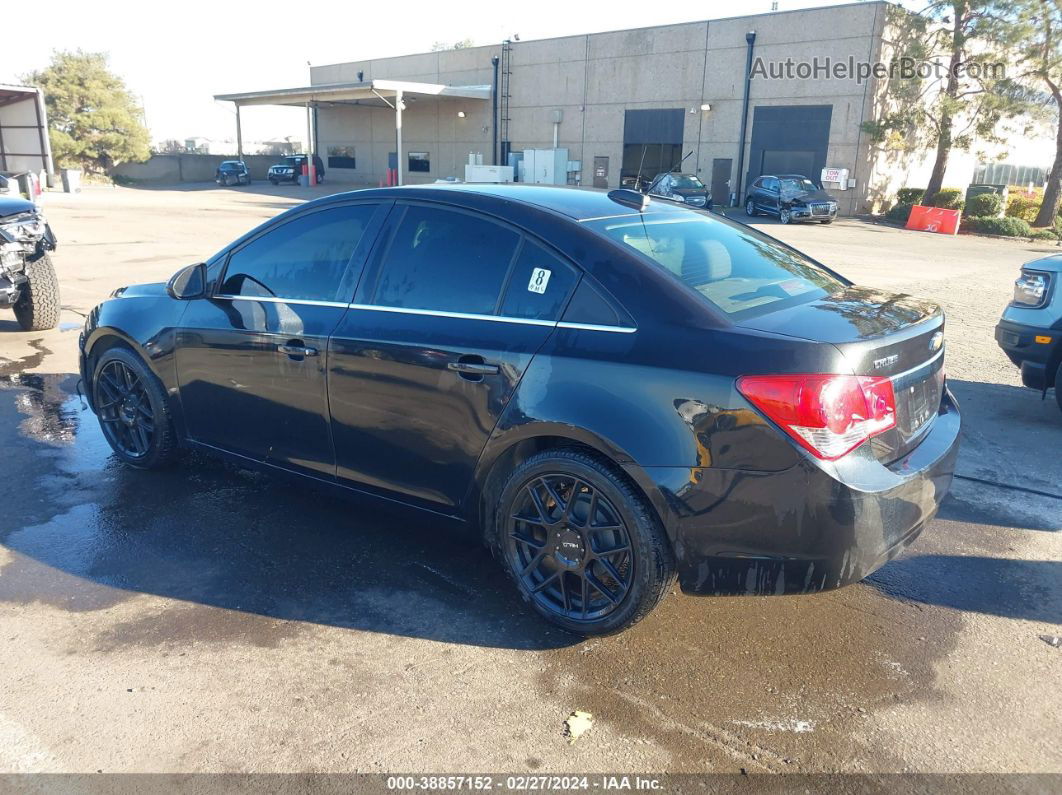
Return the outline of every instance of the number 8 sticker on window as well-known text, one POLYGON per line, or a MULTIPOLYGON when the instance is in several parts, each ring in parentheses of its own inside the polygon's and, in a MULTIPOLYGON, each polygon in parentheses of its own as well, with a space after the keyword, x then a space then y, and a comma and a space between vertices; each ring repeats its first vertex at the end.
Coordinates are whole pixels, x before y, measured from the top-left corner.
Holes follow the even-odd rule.
POLYGON ((546 290, 551 274, 550 270, 542 268, 533 268, 530 279, 527 287, 528 291, 540 294, 544 294, 546 290))

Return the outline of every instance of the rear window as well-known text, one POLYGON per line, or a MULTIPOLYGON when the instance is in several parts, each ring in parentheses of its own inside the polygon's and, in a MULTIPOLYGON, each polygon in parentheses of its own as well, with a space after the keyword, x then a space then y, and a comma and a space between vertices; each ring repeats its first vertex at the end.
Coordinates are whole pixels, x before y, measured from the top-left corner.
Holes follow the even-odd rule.
POLYGON ((747 227, 693 212, 676 212, 603 219, 587 222, 588 227, 637 254, 649 263, 662 268, 736 321, 831 294, 846 285, 840 279, 800 254, 747 227))

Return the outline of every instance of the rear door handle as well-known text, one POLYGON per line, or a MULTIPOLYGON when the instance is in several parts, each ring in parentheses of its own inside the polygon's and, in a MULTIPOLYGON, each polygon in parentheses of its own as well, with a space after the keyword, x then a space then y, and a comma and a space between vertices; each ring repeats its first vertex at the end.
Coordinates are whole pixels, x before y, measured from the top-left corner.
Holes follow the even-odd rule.
POLYGON ((277 352, 290 356, 300 356, 309 357, 318 355, 318 351, 316 348, 290 344, 277 344, 277 352))
POLYGON ((482 362, 459 361, 447 363, 448 369, 464 374, 476 375, 480 376, 499 373, 499 366, 482 362))

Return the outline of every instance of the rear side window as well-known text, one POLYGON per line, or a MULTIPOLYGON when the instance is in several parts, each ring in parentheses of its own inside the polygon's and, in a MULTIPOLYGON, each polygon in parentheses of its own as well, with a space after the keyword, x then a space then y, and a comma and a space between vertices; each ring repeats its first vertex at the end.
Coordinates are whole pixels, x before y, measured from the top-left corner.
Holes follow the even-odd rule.
POLYGON ((489 221, 468 214, 440 208, 413 205, 408 207, 392 238, 383 266, 373 303, 384 306, 489 315, 494 313, 520 237, 516 232, 489 221))
POLYGON ((587 226, 634 253, 653 265, 662 268, 734 319, 741 319, 817 298, 836 291, 845 285, 840 279, 797 252, 782 246, 750 228, 692 212, 679 211, 656 216, 631 216, 587 222, 587 226))
POLYGON ((349 205, 321 210, 299 217, 265 233, 231 255, 219 293, 223 295, 325 301, 349 300, 350 296, 338 296, 343 274, 355 248, 361 239, 376 209, 376 205, 349 205))
POLYGON ((500 312, 504 316, 527 319, 557 320, 577 277, 573 268, 538 244, 525 240, 513 266, 500 312))

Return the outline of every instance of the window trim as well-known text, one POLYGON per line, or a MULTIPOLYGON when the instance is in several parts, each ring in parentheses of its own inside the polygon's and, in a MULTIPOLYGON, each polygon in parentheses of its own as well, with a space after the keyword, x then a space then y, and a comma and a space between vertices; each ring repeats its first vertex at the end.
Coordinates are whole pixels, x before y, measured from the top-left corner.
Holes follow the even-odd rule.
MULTIPOLYGON (((346 282, 352 265, 370 235, 374 245, 379 232, 379 228, 391 208, 391 201, 377 198, 330 203, 324 206, 310 208, 296 213, 282 221, 275 219, 256 233, 252 230, 252 236, 240 240, 221 256, 222 266, 207 295, 207 299, 250 300, 293 304, 348 307, 350 301, 327 301, 315 299, 299 299, 276 296, 251 296, 233 295, 220 292, 227 278, 231 257, 267 235, 289 224, 320 212, 347 207, 371 206, 376 208, 368 222, 362 237, 354 247, 350 256, 340 272, 337 288, 337 294, 346 282)), ((356 282, 349 294, 353 296, 358 286, 356 282)), ((359 280, 365 269, 364 264, 359 280)))

